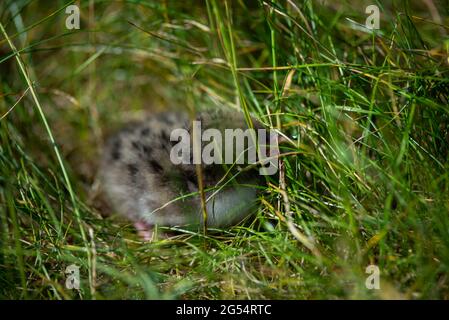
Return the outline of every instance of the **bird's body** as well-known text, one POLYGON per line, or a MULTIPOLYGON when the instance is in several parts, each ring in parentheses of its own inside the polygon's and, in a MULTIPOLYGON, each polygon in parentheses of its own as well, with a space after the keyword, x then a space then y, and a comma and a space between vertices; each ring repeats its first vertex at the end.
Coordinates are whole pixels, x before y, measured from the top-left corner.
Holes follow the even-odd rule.
MULTIPOLYGON (((172 147, 177 143, 169 140, 174 129, 184 129, 191 134, 192 122, 187 114, 180 112, 164 112, 141 122, 132 123, 111 137, 106 143, 100 167, 102 187, 114 210, 133 221, 143 235, 155 225, 166 226, 202 226, 203 218, 198 187, 197 166, 189 161, 175 165, 170 157, 172 147)), ((253 212, 255 202, 257 198, 255 185, 259 179, 257 171, 239 175, 232 181, 223 178, 226 172, 221 164, 202 165, 202 180, 206 191, 207 225, 211 227, 224 227, 237 223, 253 212)), ((222 132, 226 128, 237 128, 246 129, 246 123, 241 113, 205 112, 198 115, 197 120, 201 121, 203 129, 215 128, 222 132)), ((189 145, 191 160, 194 152, 189 145)), ((145 238, 150 237, 147 232, 145 238)))

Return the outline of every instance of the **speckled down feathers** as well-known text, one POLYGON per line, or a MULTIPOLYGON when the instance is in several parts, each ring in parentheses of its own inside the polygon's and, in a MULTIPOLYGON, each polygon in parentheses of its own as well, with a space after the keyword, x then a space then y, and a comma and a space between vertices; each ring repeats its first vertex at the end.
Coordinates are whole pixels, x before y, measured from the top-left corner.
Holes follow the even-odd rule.
MULTIPOLYGON (((196 172, 193 164, 174 165, 170 160, 170 151, 175 142, 170 142, 170 134, 174 129, 181 128, 190 130, 191 121, 187 114, 179 112, 165 112, 148 118, 143 121, 131 123, 107 140, 100 166, 100 173, 103 189, 115 212, 125 216, 135 222, 143 222, 149 225, 178 226, 191 225, 201 225, 202 220, 200 199, 198 195, 185 196, 198 191, 196 172)), ((223 227, 240 221, 253 211, 256 198, 256 188, 236 184, 230 183, 210 197, 214 191, 207 192, 208 226, 223 227)), ((198 115, 197 119, 201 121, 204 128, 246 128, 244 117, 239 113, 205 112, 198 115)), ((223 176, 224 171, 221 165, 203 166, 204 183, 207 188, 216 186, 223 176)), ((243 180, 247 183, 257 183, 257 172, 249 176, 247 174, 243 180)))

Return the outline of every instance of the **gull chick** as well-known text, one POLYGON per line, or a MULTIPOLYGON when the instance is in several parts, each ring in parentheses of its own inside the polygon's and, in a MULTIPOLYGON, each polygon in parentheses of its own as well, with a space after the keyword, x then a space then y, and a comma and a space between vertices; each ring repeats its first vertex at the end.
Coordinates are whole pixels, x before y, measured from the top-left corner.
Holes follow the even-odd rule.
MULTIPOLYGON (((126 217, 133 222, 141 237, 147 240, 153 240, 153 226, 189 226, 200 227, 204 224, 198 184, 197 167, 193 162, 193 146, 188 146, 190 161, 175 165, 170 157, 172 147, 181 142, 169 140, 174 129, 184 129, 192 135, 192 120, 187 113, 173 111, 157 114, 143 121, 130 123, 107 140, 100 165, 100 176, 102 188, 114 212, 126 217)), ((257 170, 249 170, 235 175, 235 165, 209 164, 201 164, 202 180, 205 192, 208 227, 226 227, 238 223, 255 211, 257 196, 256 187, 261 181, 257 170), (236 177, 229 182, 230 175, 236 177)), ((214 128, 222 132, 226 129, 248 129, 244 115, 238 112, 206 111, 198 114, 196 120, 201 121, 202 129, 214 128)), ((255 128, 263 127, 252 118, 255 128)))

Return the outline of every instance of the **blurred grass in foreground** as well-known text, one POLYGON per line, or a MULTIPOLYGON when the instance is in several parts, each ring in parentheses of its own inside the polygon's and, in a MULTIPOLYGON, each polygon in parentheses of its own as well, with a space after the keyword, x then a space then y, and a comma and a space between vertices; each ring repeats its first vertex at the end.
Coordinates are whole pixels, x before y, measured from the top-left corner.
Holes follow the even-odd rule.
POLYGON ((179 1, 1 1, 0 21, 26 69, 25 77, 3 33, 0 42, 0 297, 46 299, 236 298, 240 299, 449 298, 449 107, 449 6, 446 0, 376 2, 381 12, 380 31, 370 32, 364 28, 367 2, 331 1, 200 1, 188 4, 179 1), (128 222, 102 215, 109 209, 97 199, 95 179, 96 166, 104 137, 127 120, 170 107, 196 108, 204 105, 249 110, 270 128, 277 128, 290 139, 278 176, 270 177, 260 201, 259 213, 251 224, 203 235, 179 232, 177 237, 154 243, 141 243, 128 222), (81 291, 66 290, 64 269, 72 263, 81 267, 81 291), (78 3, 81 13, 81 30, 65 29, 65 6, 78 3), (365 268, 372 263, 381 268, 381 290, 367 290, 365 268), (55 149, 63 156, 59 163, 55 149))

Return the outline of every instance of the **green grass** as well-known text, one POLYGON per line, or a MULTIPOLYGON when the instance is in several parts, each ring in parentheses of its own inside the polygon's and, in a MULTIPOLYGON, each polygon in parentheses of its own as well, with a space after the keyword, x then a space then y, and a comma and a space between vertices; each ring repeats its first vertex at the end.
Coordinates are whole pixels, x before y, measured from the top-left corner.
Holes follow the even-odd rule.
POLYGON ((199 1, 189 5, 179 1, 81 1, 81 30, 65 29, 65 1, 1 1, 0 6, 0 288, 0 299, 139 299, 150 298, 185 299, 369 299, 374 298, 449 299, 449 36, 449 5, 443 0, 377 2, 381 12, 380 31, 362 30, 366 19, 365 8, 372 2, 327 1, 199 1), (285 134, 289 141, 282 150, 280 175, 269 177, 261 195, 257 216, 248 223, 225 230, 210 230, 206 236, 181 230, 173 238, 142 244, 128 221, 103 215, 110 210, 97 193, 96 170, 104 138, 125 122, 173 106, 194 110, 201 106, 237 108, 285 134), (72 263, 81 267, 81 290, 66 289, 64 269, 72 263), (367 290, 365 268, 373 263, 381 269, 381 290, 367 290))

